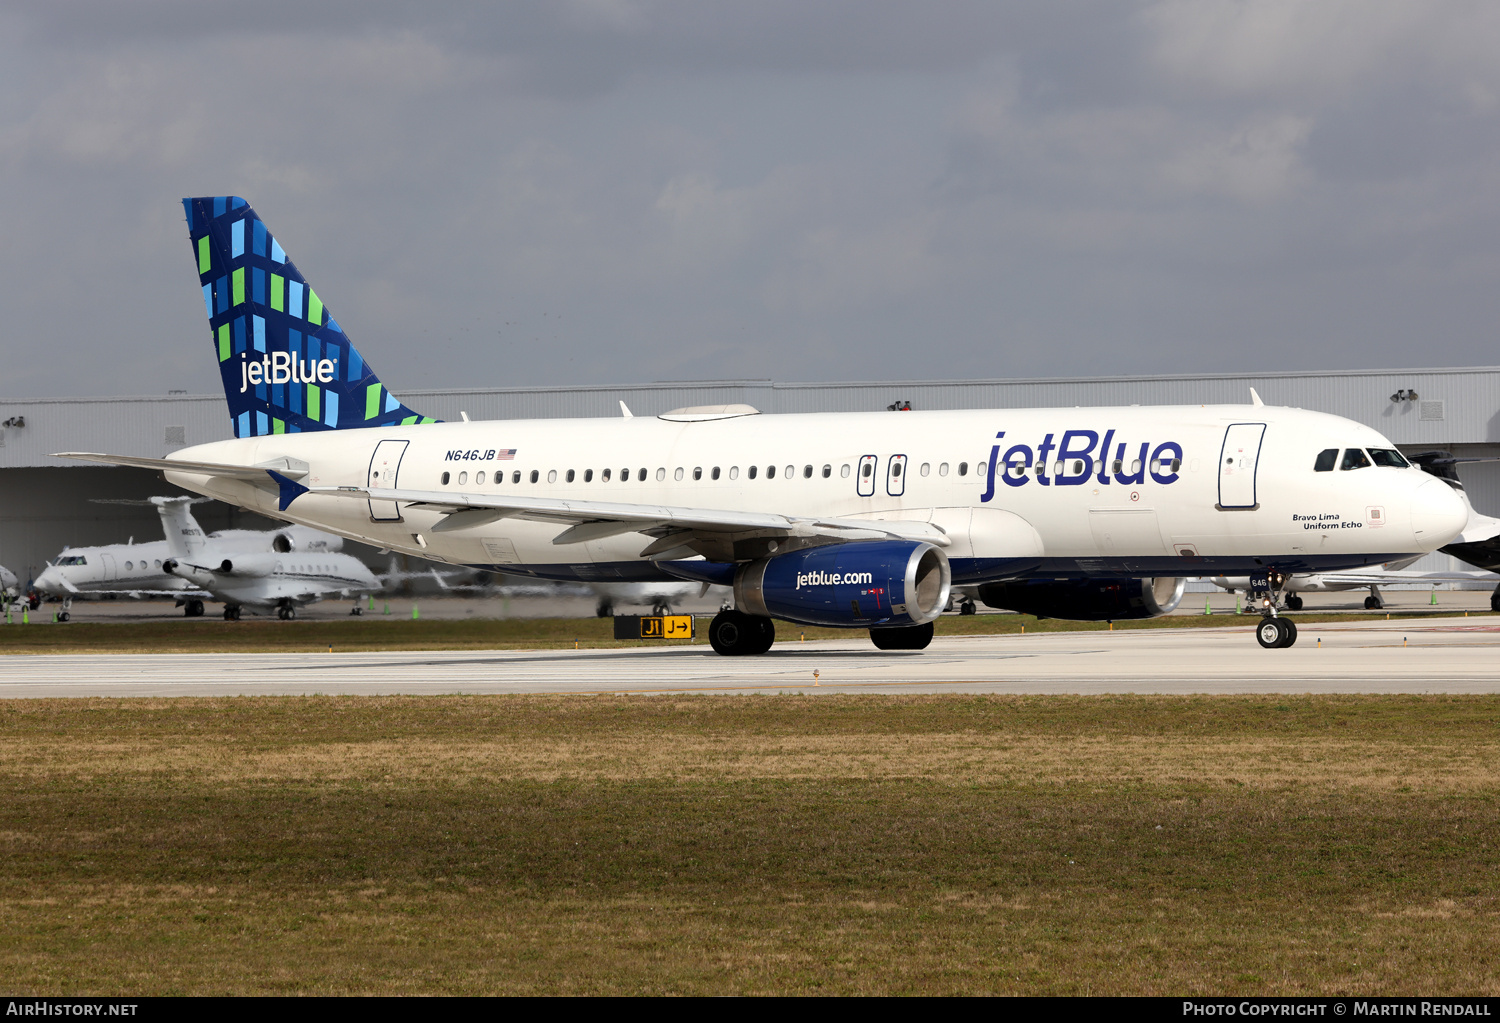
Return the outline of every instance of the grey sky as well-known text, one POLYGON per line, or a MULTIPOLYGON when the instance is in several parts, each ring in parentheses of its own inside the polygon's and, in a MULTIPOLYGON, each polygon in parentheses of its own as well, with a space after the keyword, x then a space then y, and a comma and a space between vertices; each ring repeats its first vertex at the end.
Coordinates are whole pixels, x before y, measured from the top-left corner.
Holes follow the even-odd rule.
POLYGON ((1378 1, 1194 0, 1136 4, 625 2, 490 3, 0 2, 0 396, 214 391, 217 379, 178 198, 239 193, 253 204, 390 387, 457 387, 751 377, 809 381, 1500 364, 1500 4, 1378 1))

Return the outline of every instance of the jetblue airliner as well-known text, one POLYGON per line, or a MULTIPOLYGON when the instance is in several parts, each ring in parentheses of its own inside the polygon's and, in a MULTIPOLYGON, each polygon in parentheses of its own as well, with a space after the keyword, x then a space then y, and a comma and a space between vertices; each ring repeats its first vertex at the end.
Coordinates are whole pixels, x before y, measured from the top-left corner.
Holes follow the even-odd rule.
POLYGON ((72 452, 69 457, 160 469, 173 484, 259 512, 431 560, 558 580, 607 581, 682 580, 733 587, 735 607, 712 620, 709 640, 722 655, 764 653, 774 641, 774 620, 866 630, 879 649, 924 649, 954 584, 970 586, 992 607, 1087 621, 1150 617, 1170 612, 1181 596, 1184 576, 1247 575, 1264 600, 1257 638, 1264 647, 1291 646, 1296 625, 1275 613, 1280 589, 1289 575, 1377 564, 1436 550, 1463 530, 1466 509, 1450 487, 1407 463, 1391 442, 1369 427, 1327 414, 1261 405, 1042 409, 770 415, 744 405, 697 407, 619 419, 437 422, 407 407, 384 386, 252 208, 238 196, 184 199, 189 235, 236 439, 182 449, 163 460, 72 452))

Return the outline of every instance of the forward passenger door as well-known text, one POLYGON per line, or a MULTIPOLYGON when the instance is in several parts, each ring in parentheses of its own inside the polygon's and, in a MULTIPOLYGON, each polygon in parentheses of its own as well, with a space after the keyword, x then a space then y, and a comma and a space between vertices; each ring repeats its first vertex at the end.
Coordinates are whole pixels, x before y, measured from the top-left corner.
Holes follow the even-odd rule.
POLYGON ((1243 423, 1227 426, 1219 460, 1219 508, 1224 510, 1257 508, 1257 474, 1258 458, 1266 425, 1262 423, 1243 423))

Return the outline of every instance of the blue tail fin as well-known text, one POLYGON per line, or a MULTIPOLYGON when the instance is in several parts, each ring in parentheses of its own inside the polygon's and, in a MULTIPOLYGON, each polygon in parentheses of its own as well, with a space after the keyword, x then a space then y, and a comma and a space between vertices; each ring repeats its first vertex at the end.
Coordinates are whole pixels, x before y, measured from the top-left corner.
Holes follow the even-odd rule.
POLYGON ((183 203, 235 437, 434 422, 402 405, 382 384, 257 215, 242 197, 184 198, 183 203))

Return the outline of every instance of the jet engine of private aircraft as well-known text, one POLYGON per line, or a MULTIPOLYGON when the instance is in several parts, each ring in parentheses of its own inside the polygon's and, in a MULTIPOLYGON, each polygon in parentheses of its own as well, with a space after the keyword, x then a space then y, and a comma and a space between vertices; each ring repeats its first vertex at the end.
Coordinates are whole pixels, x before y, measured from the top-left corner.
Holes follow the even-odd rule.
MULTIPOLYGON (((188 229, 235 439, 184 449, 163 460, 73 452, 69 457, 153 468, 185 488, 270 515, 427 559, 491 571, 588 583, 675 580, 733 586, 736 603, 709 626, 715 650, 727 654, 763 652, 774 639, 774 619, 865 629, 882 649, 924 648, 952 586, 995 586, 996 599, 1044 607, 1058 616, 1093 618, 1117 605, 1144 613, 1168 607, 1182 575, 1248 574, 1255 589, 1277 596, 1289 574, 1377 564, 1436 549, 1460 532, 1465 510, 1451 489, 1407 464, 1378 431, 1336 416, 1262 405, 1039 409, 765 415, 746 405, 685 408, 654 416, 595 419, 439 423, 408 408, 385 387, 256 213, 239 197, 184 199, 188 229)), ((1271 602, 1257 636, 1263 646, 1289 646, 1296 633, 1271 602)))

